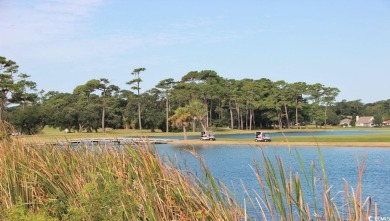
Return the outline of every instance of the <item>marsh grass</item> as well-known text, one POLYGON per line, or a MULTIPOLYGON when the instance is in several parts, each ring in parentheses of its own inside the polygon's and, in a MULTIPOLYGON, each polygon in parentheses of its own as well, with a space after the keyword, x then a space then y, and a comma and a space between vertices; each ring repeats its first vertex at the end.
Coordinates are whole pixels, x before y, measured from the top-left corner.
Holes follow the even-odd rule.
POLYGON ((239 220, 243 211, 214 180, 210 175, 206 180, 201 180, 189 172, 184 172, 177 169, 170 162, 163 163, 152 148, 147 143, 134 146, 128 146, 120 149, 107 146, 94 146, 93 148, 86 146, 71 147, 67 146, 62 147, 50 145, 37 146, 32 143, 27 144, 11 137, 7 139, 2 139, 0 146, 0 220, 21 220, 24 216, 31 219, 54 220, 196 220, 239 220))
POLYGON ((260 191, 250 195, 248 189, 244 202, 239 202, 225 185, 214 178, 203 159, 192 152, 199 160, 204 175, 200 178, 185 168, 179 169, 174 160, 166 160, 147 142, 119 148, 108 146, 71 146, 37 145, 38 141, 27 142, 8 136, 8 127, 0 124, 1 139, 0 144, 0 220, 259 220, 366 220, 371 212, 370 200, 362 199, 362 178, 364 171, 365 160, 358 161, 358 185, 352 189, 345 180, 343 194, 338 194, 346 199, 342 209, 335 203, 331 188, 327 181, 326 170, 320 149, 318 149, 321 167, 319 172, 314 166, 308 169, 304 167, 298 152, 296 153, 302 173, 287 168, 283 159, 277 156, 272 160, 262 152, 262 163, 254 162, 254 176, 258 181, 260 191), (317 185, 319 173, 321 175, 322 185, 317 185), (250 206, 256 214, 248 214, 250 206))
MULTIPOLYGON (((357 158, 358 168, 358 180, 355 187, 351 187, 348 182, 344 179, 344 190, 333 190, 328 181, 324 160, 320 149, 318 147, 319 163, 321 168, 316 168, 314 161, 309 168, 305 167, 299 153, 296 149, 291 149, 298 162, 300 170, 294 170, 292 166, 286 167, 285 162, 278 155, 273 159, 269 158, 262 149, 262 160, 261 164, 255 161, 253 169, 255 175, 257 179, 260 191, 255 191, 253 195, 246 189, 246 194, 252 207, 263 220, 368 220, 370 215, 372 215, 371 202, 370 198, 363 199, 362 194, 362 181, 365 165, 365 157, 361 160, 357 158)), ((243 184, 244 189, 246 184, 243 184)))

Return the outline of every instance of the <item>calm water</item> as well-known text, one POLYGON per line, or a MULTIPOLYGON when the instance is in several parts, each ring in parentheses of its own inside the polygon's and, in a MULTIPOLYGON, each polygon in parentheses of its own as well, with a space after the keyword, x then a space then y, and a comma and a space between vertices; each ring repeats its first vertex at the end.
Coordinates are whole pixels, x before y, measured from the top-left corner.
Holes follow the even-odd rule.
MULTIPOLYGON (((308 137, 319 136, 327 136, 350 135, 357 135, 357 136, 361 135, 372 134, 389 133, 389 131, 385 131, 381 130, 382 131, 368 130, 337 130, 331 131, 333 130, 325 131, 312 131, 302 130, 302 132, 278 132, 270 133, 268 134, 272 137, 281 137, 304 136, 308 137)), ((253 139, 255 136, 255 132, 254 132, 250 134, 216 134, 217 139, 221 138, 238 139, 253 139)), ((164 138, 171 139, 175 139, 182 140, 184 136, 163 136, 163 137, 164 138)), ((188 136, 188 139, 199 139, 198 135, 195 136, 191 135, 192 136, 188 136)), ((163 138, 158 136, 157 136, 150 136, 150 138, 163 138)))
MULTIPOLYGON (((336 200, 340 198, 344 195, 336 196, 337 193, 344 190, 343 178, 349 182, 351 187, 355 189, 358 176, 356 157, 362 158, 366 154, 366 168, 363 180, 363 188, 364 198, 371 196, 374 202, 378 202, 378 207, 380 215, 385 216, 390 216, 390 148, 375 148, 371 147, 363 148, 339 147, 322 147, 321 150, 325 163, 329 183, 332 187, 331 194, 336 200)), ((215 178, 220 180, 239 195, 243 196, 241 180, 248 190, 255 190, 260 193, 260 188, 250 166, 254 165, 253 160, 262 161, 261 148, 257 146, 247 146, 233 145, 229 146, 217 145, 202 145, 191 147, 183 147, 167 144, 157 145, 160 155, 168 156, 172 158, 176 158, 181 162, 185 161, 189 168, 200 176, 199 162, 187 151, 193 148, 205 161, 215 178)), ((301 171, 294 151, 289 152, 288 147, 267 146, 264 150, 266 155, 273 160, 276 155, 283 157, 287 170, 291 165, 295 171, 301 171)), ((318 173, 321 173, 318 151, 317 147, 296 147, 304 163, 307 170, 313 162, 316 166, 318 173)), ((317 180, 319 189, 321 188, 318 180, 317 180)), ((309 199, 310 195, 305 197, 309 199)))

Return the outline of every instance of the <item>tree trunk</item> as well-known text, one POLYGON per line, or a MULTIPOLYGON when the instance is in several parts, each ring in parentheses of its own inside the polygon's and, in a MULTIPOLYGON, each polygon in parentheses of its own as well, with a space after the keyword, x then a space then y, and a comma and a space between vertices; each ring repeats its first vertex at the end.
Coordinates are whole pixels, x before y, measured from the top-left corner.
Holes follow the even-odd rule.
POLYGON ((208 127, 204 124, 203 119, 199 119, 199 121, 204 132, 205 131, 206 132, 208 127))
POLYGON ((253 123, 253 127, 256 128, 256 123, 255 116, 255 112, 253 108, 252 110, 253 123))
POLYGON ((140 131, 142 132, 141 117, 141 105, 139 101, 138 102, 138 113, 139 127, 140 131))
POLYGON ((122 117, 122 121, 126 130, 130 129, 129 128, 129 125, 128 120, 124 115, 123 113, 121 116, 122 117))
POLYGON ((240 112, 240 129, 243 130, 244 129, 244 125, 243 116, 242 112, 240 112))
POLYGON ((186 128, 187 127, 183 126, 184 140, 187 140, 186 128))
POLYGON ((252 119, 253 121, 252 108, 250 111, 249 124, 249 130, 252 130, 252 119))
POLYGON ((296 98, 295 116, 295 125, 300 129, 301 128, 298 121, 298 101, 296 98))
POLYGON ((196 120, 194 119, 191 124, 192 124, 192 131, 195 132, 196 130, 196 120))
POLYGON ((103 97, 103 101, 102 114, 102 132, 105 133, 105 97, 103 97))
POLYGON ((286 117, 286 125, 288 129, 290 129, 290 125, 288 113, 287 106, 288 105, 284 104, 285 113, 286 117))
POLYGON ((236 101, 236 106, 237 118, 237 122, 238 120, 237 125, 238 125, 237 129, 241 129, 240 126, 241 128, 240 114, 240 107, 239 109, 238 105, 236 101))
POLYGON ((249 120, 248 114, 249 110, 247 109, 246 108, 245 117, 245 129, 248 130, 248 126, 249 124, 248 120, 249 120))
POLYGON ((209 117, 207 113, 206 118, 206 124, 208 128, 209 126, 209 117))
POLYGON ((211 98, 210 102, 209 115, 209 119, 207 121, 207 125, 206 123, 207 127, 211 127, 210 126, 212 123, 212 111, 213 107, 212 109, 213 105, 213 101, 211 98))
POLYGON ((222 103, 220 100, 219 105, 219 115, 218 119, 221 121, 224 116, 223 117, 223 112, 222 103))
POLYGON ((325 130, 327 126, 327 106, 325 106, 324 120, 325 126, 325 130))
POLYGON ((234 129, 234 123, 233 114, 233 110, 231 106, 231 102, 229 99, 229 104, 230 118, 230 123, 231 129, 234 129))
POLYGON ((167 95, 166 102, 166 133, 169 133, 169 102, 168 97, 167 95))
POLYGON ((280 110, 277 111, 278 119, 279 129, 283 129, 282 118, 282 111, 280 110))

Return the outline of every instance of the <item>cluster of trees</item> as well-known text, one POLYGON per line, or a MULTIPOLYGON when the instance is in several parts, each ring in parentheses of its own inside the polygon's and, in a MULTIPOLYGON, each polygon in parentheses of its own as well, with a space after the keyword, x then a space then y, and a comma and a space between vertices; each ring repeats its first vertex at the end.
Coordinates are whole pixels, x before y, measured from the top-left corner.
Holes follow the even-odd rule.
POLYGON ((298 127, 312 122, 318 126, 337 125, 344 116, 367 115, 374 115, 378 118, 390 118, 390 100, 382 101, 371 104, 363 104, 360 100, 335 102, 339 89, 325 86, 319 83, 315 84, 308 84, 304 82, 288 83, 284 81, 278 81, 274 82, 266 78, 256 79, 244 79, 240 80, 223 78, 213 70, 192 71, 183 76, 178 82, 171 78, 162 80, 153 88, 141 93, 142 73, 146 68, 137 68, 131 73, 134 78, 127 82, 130 90, 122 89, 112 84, 106 78, 92 79, 85 83, 74 88, 73 93, 64 93, 56 91, 43 92, 37 90, 36 83, 28 80, 29 76, 18 72, 18 65, 13 61, 0 56, 0 120, 5 120, 12 123, 19 132, 28 134, 37 133, 45 126, 80 132, 84 131, 91 132, 101 130, 105 133, 105 128, 126 128, 149 129, 153 132, 157 128, 167 132, 174 130, 186 130, 191 124, 191 130, 195 130, 199 127, 206 131, 208 127, 226 127, 244 130, 251 130, 255 128, 285 128, 298 127))

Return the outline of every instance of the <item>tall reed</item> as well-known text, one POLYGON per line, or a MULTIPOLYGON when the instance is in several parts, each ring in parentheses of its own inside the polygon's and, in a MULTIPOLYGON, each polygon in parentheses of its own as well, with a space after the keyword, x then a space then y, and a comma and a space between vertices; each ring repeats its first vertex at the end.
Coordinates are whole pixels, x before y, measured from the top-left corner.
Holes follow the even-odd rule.
POLYGON ((309 169, 305 167, 298 151, 294 151, 300 168, 300 172, 292 166, 287 171, 284 160, 278 156, 275 156, 275 161, 266 155, 262 148, 262 165, 255 161, 253 169, 261 191, 255 191, 253 195, 246 190, 250 204, 257 212, 257 216, 264 220, 368 220, 371 213, 371 200, 368 196, 363 202, 362 191, 362 181, 365 165, 365 157, 360 161, 357 157, 358 169, 358 180, 355 188, 351 187, 345 179, 344 182, 344 191, 339 191, 331 193, 332 187, 328 182, 324 160, 320 149, 318 147, 319 162, 321 167, 319 173, 313 162, 309 169), (345 202, 342 205, 336 202, 345 202), (345 192, 342 194, 338 193, 345 192))
POLYGON ((220 185, 216 184, 210 175, 206 183, 191 173, 176 169, 173 163, 163 162, 156 151, 147 143, 119 148, 107 146, 82 146, 74 147, 68 146, 64 147, 49 145, 38 146, 33 143, 28 144, 11 137, 6 139, 2 139, 0 145, 0 220, 22 220, 23 216, 30 219, 53 220, 238 220, 242 217, 243 211, 220 185))

